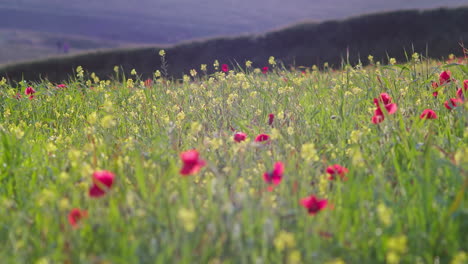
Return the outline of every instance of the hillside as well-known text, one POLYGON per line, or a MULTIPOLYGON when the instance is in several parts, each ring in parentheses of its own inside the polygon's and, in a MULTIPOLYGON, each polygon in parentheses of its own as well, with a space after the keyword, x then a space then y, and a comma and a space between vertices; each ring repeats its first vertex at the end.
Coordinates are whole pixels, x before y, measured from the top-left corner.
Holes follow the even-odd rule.
POLYGON ((12 62, 16 62, 19 60, 25 60, 42 59, 48 56, 56 56, 65 52, 64 47, 66 45, 68 53, 72 54, 94 49, 113 48, 120 47, 125 44, 119 42, 96 39, 80 36, 58 34, 21 30, 8 30, 0 29, 0 64, 12 62))
MULTIPOLYGON (((441 9, 422 11, 403 11, 375 14, 338 21, 332 21, 321 23, 305 23, 259 35, 253 35, 230 38, 219 38, 185 43, 165 48, 169 65, 169 74, 177 77, 193 68, 199 68, 200 64, 211 64, 216 59, 232 65, 236 62, 242 63, 248 59, 253 61, 255 67, 262 67, 270 56, 274 56, 288 65, 304 66, 319 65, 325 62, 338 66, 349 50, 351 62, 357 62, 360 57, 365 58, 371 53, 376 59, 386 60, 388 54, 400 61, 405 59, 405 50, 409 52, 413 49, 418 52, 430 56, 439 58, 451 53, 461 55, 460 42, 468 43, 468 29, 465 24, 468 16, 468 7, 453 9, 441 9)), ((145 47, 145 48, 102 51, 6 66, 0 70, 0 75, 14 80, 46 78, 55 81, 67 79, 72 70, 80 65, 90 72, 94 72, 102 77, 112 75, 114 65, 121 65, 128 72, 133 68, 145 77, 149 76, 160 67, 160 59, 157 52, 161 47, 145 47)))

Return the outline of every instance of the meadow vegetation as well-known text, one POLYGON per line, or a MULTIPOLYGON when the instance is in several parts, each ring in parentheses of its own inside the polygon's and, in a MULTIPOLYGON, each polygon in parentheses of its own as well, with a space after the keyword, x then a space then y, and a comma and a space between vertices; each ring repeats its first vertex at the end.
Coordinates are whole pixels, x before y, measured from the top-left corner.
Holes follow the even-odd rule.
MULTIPOLYGON (((345 64, 336 71, 327 66, 287 70, 271 56, 262 68, 255 68, 250 60, 235 68, 217 61, 209 66, 216 70, 210 75, 205 64, 190 70, 180 81, 165 77, 159 69, 147 80, 136 69, 126 76, 117 65, 109 79, 79 67, 66 83, 53 83, 49 81, 12 83, 0 77, 0 256, 2 263, 333 263, 467 263, 468 217, 466 189, 468 184, 468 134, 467 121, 468 59, 451 57, 448 62, 430 60, 414 53, 405 64, 391 58, 389 66, 377 63, 371 55, 366 59, 369 66, 345 64)), ((163 61, 171 55, 160 50, 163 61)))

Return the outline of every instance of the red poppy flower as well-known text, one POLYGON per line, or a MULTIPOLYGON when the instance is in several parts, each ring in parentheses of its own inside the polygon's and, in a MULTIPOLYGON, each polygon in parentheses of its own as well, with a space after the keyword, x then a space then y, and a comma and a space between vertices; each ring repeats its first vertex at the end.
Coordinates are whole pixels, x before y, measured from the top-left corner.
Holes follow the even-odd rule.
POLYGON ((446 109, 451 110, 456 107, 460 105, 459 104, 463 103, 462 99, 458 98, 452 98, 450 99, 444 103, 445 108, 448 108, 446 109))
POLYGON ((374 103, 377 107, 381 107, 380 106, 379 102, 380 103, 384 105, 390 104, 392 101, 391 97, 386 93, 381 93, 379 97, 380 98, 374 98, 374 103))
POLYGON ((437 116, 435 112, 431 109, 425 109, 420 116, 421 119, 437 119, 437 116))
POLYGON ((270 136, 266 134, 261 134, 257 135, 257 136, 254 141, 257 142, 261 142, 268 141, 270 138, 270 136))
POLYGON ((300 202, 303 207, 305 207, 310 215, 314 215, 325 208, 326 207, 328 202, 327 199, 318 200, 320 199, 318 199, 313 195, 310 196, 302 199, 301 198, 300 202))
POLYGON ((149 78, 147 79, 146 79, 144 83, 145 87, 149 88, 150 87, 153 85, 153 80, 149 78))
MULTIPOLYGON (((437 82, 432 82, 431 84, 433 88, 433 89, 437 89, 439 86, 437 82)), ((438 95, 438 92, 436 91, 431 94, 435 97, 439 96, 438 95)))
POLYGON ((180 169, 180 174, 185 176, 197 173, 201 170, 200 169, 206 165, 205 161, 200 159, 199 157, 199 153, 195 150, 191 150, 183 152, 179 155, 183 163, 183 166, 181 170, 180 169))
POLYGON ((391 97, 386 93, 381 93, 379 97, 380 98, 374 98, 374 103, 377 107, 371 120, 373 124, 378 124, 384 121, 384 115, 382 110, 381 105, 383 105, 388 113, 389 114, 394 114, 397 110, 397 106, 395 103, 391 103, 392 101, 391 97))
POLYGON ((468 89, 468 80, 464 80, 463 85, 464 87, 463 88, 459 88, 457 91, 457 97, 463 100, 464 100, 465 96, 464 98, 464 93, 467 93, 468 89))
POLYGON ((59 88, 66 88, 66 85, 64 84, 60 84, 55 87, 59 88))
POLYGON ((442 85, 450 82, 451 80, 451 72, 449 71, 443 71, 439 76, 439 81, 440 85, 442 85))
POLYGON ((346 180, 345 174, 349 172, 349 170, 348 169, 337 164, 334 164, 334 165, 327 167, 326 171, 329 175, 330 174, 329 180, 333 180, 335 179, 335 175, 339 175, 342 180, 346 180))
POLYGON ((73 208, 68 215, 68 220, 70 225, 74 228, 78 228, 78 225, 79 223, 82 219, 87 217, 87 211, 78 209, 79 208, 73 208))
POLYGON ((229 70, 229 68, 227 64, 222 64, 221 69, 223 72, 227 73, 229 70))
POLYGON ((269 71, 269 67, 266 66, 262 68, 262 73, 265 74, 269 71))
POLYGON ((274 168, 272 172, 265 172, 263 176, 265 182, 269 184, 278 185, 281 181, 283 176, 284 170, 284 164, 281 162, 277 162, 274 164, 274 168))
POLYGON ((36 92, 34 88, 30 87, 27 87, 25 90, 25 94, 27 95, 31 95, 35 93, 36 92))
POLYGON ((247 136, 245 133, 241 132, 238 132, 234 134, 234 141, 237 142, 241 142, 245 140, 247 136))
POLYGON ((90 187, 89 192, 89 196, 97 198, 102 196, 112 187, 114 180, 115 176, 112 172, 104 170, 101 171, 97 171, 92 174, 93 180, 93 185, 90 187))
POLYGON ((269 114, 269 119, 268 124, 271 125, 272 125, 275 117, 276 116, 272 113, 269 114))
POLYGON ((371 120, 373 124, 378 124, 384 121, 384 116, 382 115, 374 115, 371 120))
MULTIPOLYGON (((394 103, 389 104, 385 105, 385 109, 387 110, 388 114, 394 114, 397 110, 397 105, 394 103)), ((380 107, 378 107, 375 111, 375 115, 382 115, 383 117, 383 113, 380 107)))

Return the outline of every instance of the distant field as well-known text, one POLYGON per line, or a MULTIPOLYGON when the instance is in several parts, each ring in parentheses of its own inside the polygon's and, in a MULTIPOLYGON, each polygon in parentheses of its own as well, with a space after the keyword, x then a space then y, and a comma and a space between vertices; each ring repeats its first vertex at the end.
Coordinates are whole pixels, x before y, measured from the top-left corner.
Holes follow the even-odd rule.
MULTIPOLYGON (((462 43, 468 43, 468 29, 465 24, 468 16, 468 7, 455 9, 441 9, 422 11, 403 11, 373 14, 344 20, 319 23, 305 23, 262 34, 225 38, 219 38, 189 42, 166 47, 169 75, 179 78, 192 69, 198 69, 201 64, 207 64, 209 73, 213 71, 212 63, 216 59, 233 67, 238 63, 242 65, 247 60, 251 60, 255 67, 263 67, 271 55, 285 63, 286 67, 322 65, 327 61, 331 67, 339 67, 344 59, 356 64, 359 60, 364 61, 370 53, 379 61, 388 63, 388 54, 392 54, 399 62, 407 60, 407 54, 413 51, 434 58, 445 58, 451 53, 462 57, 462 43)), ((74 69, 78 66, 83 66, 90 73, 94 72, 101 76, 111 76, 115 65, 122 66, 128 75, 133 68, 145 77, 151 77, 155 70, 161 67, 158 51, 163 47, 158 45, 139 48, 120 49, 85 53, 63 58, 59 57, 33 62, 27 62, 15 65, 8 65, 0 69, 0 76, 6 76, 12 80, 46 78, 55 81, 67 80, 74 69)))
POLYGON ((124 45, 117 42, 113 42, 100 39, 94 39, 76 36, 45 33, 17 30, 5 30, 0 29, 0 64, 11 62, 41 58, 60 55, 65 53, 66 46, 68 46, 68 53, 72 54, 92 49, 105 49, 114 48, 124 45))

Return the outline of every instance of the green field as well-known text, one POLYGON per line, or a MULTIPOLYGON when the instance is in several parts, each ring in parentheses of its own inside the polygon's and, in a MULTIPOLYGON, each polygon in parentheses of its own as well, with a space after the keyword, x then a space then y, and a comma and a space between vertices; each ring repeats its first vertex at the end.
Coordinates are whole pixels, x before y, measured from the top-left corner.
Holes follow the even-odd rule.
POLYGON ((245 65, 225 73, 222 66, 214 62, 215 73, 207 74, 199 66, 179 81, 166 78, 156 71, 152 79, 140 79, 138 71, 126 76, 117 66, 112 77, 98 76, 79 67, 68 83, 33 82, 9 83, 5 78, 0 83, 0 244, 0 263, 101 263, 335 263, 468 263, 468 214, 466 190, 468 183, 468 105, 465 100, 468 88, 468 60, 436 61, 411 53, 408 62, 384 65, 370 61, 367 67, 345 65, 336 71, 324 66, 287 70, 271 57, 266 72, 245 65), (438 118, 420 118, 425 109, 432 109, 438 118), (269 140, 259 142, 255 140, 259 134, 268 134, 269 140), (247 135, 243 142, 239 132, 247 135))

